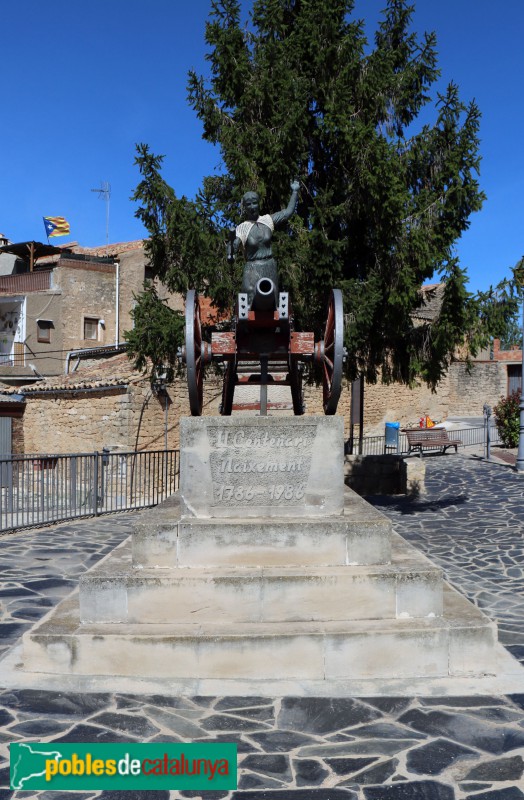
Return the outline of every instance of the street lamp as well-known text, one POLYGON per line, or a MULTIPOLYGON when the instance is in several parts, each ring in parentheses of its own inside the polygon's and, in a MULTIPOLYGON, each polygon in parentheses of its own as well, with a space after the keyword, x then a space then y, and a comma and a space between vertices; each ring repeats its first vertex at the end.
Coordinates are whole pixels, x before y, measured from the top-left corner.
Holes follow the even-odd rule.
POLYGON ((520 287, 522 299, 523 312, 522 319, 522 339, 521 346, 522 356, 521 379, 520 414, 519 421, 519 442, 516 463, 516 471, 520 473, 524 473, 524 259, 521 259, 520 264, 514 269, 515 280, 520 287))

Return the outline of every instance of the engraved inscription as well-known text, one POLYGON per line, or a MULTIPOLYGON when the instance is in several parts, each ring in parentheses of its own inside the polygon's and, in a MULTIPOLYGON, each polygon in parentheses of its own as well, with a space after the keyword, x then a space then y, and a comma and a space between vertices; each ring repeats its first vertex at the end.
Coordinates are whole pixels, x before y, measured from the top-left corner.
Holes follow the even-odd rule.
POLYGON ((287 425, 283 428, 276 425, 270 431, 246 424, 241 430, 216 427, 209 427, 207 432, 210 449, 210 462, 213 485, 213 505, 240 507, 250 505, 293 506, 302 504, 310 472, 313 444, 316 433, 316 426, 299 426, 287 425))

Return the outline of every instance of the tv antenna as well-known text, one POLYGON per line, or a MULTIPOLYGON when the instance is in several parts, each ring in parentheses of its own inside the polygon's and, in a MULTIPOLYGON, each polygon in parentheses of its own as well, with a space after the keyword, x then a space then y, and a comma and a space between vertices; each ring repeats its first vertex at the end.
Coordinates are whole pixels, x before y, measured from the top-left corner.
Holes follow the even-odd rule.
POLYGON ((104 181, 101 184, 100 188, 95 189, 91 189, 92 192, 97 192, 100 198, 104 198, 106 205, 106 245, 110 244, 109 243, 109 213, 111 190, 110 182, 104 181))

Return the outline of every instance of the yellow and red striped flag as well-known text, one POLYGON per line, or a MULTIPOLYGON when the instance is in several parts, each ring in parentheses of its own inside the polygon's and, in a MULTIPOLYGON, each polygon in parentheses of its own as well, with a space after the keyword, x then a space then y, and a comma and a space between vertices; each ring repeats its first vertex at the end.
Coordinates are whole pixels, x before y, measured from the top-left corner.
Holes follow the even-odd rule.
POLYGON ((46 233, 48 238, 69 235, 70 233, 70 225, 64 217, 43 217, 46 233))

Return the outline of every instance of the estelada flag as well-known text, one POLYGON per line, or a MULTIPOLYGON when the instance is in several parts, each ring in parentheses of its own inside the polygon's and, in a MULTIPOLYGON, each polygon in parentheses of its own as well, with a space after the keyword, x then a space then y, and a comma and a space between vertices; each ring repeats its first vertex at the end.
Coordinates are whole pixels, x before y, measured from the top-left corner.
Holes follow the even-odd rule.
POLYGON ((70 233, 70 224, 62 217, 43 217, 46 233, 48 237, 55 237, 69 235, 70 233))

